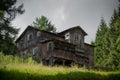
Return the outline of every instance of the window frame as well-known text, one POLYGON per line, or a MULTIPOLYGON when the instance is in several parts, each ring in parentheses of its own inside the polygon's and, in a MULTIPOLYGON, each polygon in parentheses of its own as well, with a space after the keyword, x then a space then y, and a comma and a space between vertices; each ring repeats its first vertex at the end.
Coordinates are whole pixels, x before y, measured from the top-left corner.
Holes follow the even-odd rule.
POLYGON ((47 51, 50 51, 54 49, 54 45, 53 42, 49 42, 48 44, 47 42, 47 51))
POLYGON ((34 55, 38 53, 38 47, 34 47, 32 53, 34 55))
POLYGON ((27 35, 27 41, 31 41, 33 38, 33 34, 31 33, 27 35))

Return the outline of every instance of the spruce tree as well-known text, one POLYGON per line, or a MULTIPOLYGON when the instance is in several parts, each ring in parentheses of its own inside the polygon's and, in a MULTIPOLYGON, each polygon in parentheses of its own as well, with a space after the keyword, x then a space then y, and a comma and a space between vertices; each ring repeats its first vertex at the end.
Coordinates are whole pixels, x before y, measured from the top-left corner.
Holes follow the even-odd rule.
MULTIPOLYGON (((119 5, 119 6, 117 10, 115 10, 113 16, 111 17, 110 26, 110 32, 109 30, 110 34, 109 32, 110 36, 110 54, 111 62, 113 69, 117 69, 116 70, 120 68, 120 4, 119 5)), ((120 1, 118 2, 120 3, 120 1)))
POLYGON ((108 32, 108 28, 106 24, 104 19, 102 17, 101 21, 100 26, 99 26, 96 34, 95 45, 96 46, 95 49, 95 62, 96 66, 101 66, 99 67, 104 66, 105 66, 106 62, 105 64, 105 60, 107 56, 109 53, 108 45, 109 47, 108 38, 108 34, 109 36, 108 32))
MULTIPOLYGON (((96 34, 96 36, 95 43, 94 43, 96 47, 95 48, 95 62, 96 66, 104 67, 108 67, 114 69, 112 70, 116 70, 120 69, 120 4, 119 5, 119 6, 117 10, 114 10, 113 16, 111 18, 109 25, 109 26, 108 28, 104 20, 102 18, 101 23, 96 34)), ((119 0, 119 4, 120 2, 120 0, 119 0)))

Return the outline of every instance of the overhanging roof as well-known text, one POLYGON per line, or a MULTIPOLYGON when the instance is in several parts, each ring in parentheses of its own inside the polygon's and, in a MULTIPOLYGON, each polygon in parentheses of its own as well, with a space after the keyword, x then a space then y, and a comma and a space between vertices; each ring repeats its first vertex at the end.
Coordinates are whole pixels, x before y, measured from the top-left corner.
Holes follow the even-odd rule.
POLYGON ((87 34, 80 26, 77 26, 70 28, 63 31, 57 34, 62 34, 66 32, 74 30, 74 29, 78 29, 82 31, 84 35, 88 35, 87 34))

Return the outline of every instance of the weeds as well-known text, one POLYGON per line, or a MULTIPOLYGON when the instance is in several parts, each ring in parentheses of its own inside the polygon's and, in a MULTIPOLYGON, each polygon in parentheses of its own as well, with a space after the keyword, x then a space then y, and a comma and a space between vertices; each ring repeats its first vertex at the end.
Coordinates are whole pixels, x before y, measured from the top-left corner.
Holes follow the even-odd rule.
POLYGON ((0 55, 0 80, 119 80, 120 78, 120 74, 119 70, 118 72, 105 72, 89 70, 83 68, 79 68, 75 67, 75 66, 71 68, 67 67, 60 67, 54 66, 56 67, 50 67, 44 66, 41 64, 37 64, 31 57, 26 59, 25 60, 20 58, 16 56, 4 56, 1 52, 0 55))

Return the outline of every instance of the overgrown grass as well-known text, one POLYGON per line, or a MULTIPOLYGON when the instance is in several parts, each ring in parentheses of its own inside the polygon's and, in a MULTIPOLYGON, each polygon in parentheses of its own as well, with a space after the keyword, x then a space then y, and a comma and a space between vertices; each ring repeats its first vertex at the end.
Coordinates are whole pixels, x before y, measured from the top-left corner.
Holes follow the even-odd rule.
POLYGON ((118 72, 105 72, 89 70, 83 68, 71 67, 73 68, 67 67, 60 67, 54 66, 56 67, 51 67, 43 66, 42 64, 38 64, 35 62, 30 58, 31 59, 26 59, 25 61, 16 56, 17 57, 9 56, 4 56, 1 52, 0 54, 0 80, 119 80, 120 78, 120 74, 119 70, 118 72))

